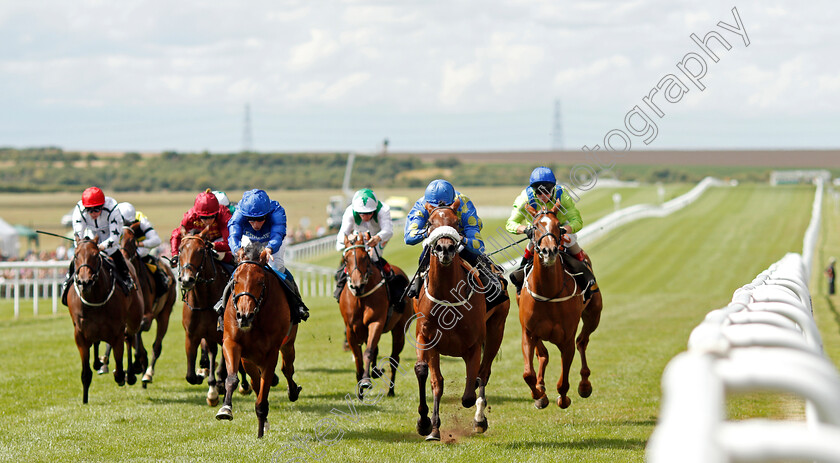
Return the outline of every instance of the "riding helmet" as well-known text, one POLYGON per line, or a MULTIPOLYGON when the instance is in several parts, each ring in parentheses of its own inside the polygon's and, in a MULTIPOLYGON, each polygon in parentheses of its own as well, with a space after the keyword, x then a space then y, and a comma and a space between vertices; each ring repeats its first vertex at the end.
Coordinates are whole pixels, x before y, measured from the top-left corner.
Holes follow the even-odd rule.
POLYGON ((209 216, 217 214, 220 208, 219 203, 215 195, 211 191, 209 188, 204 192, 199 194, 196 198, 194 208, 195 213, 199 216, 209 216))
POLYGON ((377 209, 378 201, 374 193, 371 189, 365 188, 366 189, 361 189, 356 192, 352 200, 352 207, 355 212, 360 213, 372 213, 377 209))
POLYGON ((554 174, 550 168, 541 166, 533 170, 530 176, 529 185, 533 186, 539 183, 547 183, 556 184, 556 179, 554 174))
POLYGON ((455 201, 455 190, 451 183, 442 179, 436 179, 429 184, 425 190, 424 197, 426 202, 436 206, 449 205, 455 201))
POLYGON ((241 212, 243 216, 250 218, 256 218, 265 216, 272 212, 271 202, 266 192, 260 189, 253 189, 244 193, 242 199, 239 201, 237 209, 241 212))
POLYGON ((82 203, 83 207, 91 207, 102 206, 105 202, 105 198, 104 194, 100 188, 96 187, 90 187, 83 191, 82 199, 82 203))

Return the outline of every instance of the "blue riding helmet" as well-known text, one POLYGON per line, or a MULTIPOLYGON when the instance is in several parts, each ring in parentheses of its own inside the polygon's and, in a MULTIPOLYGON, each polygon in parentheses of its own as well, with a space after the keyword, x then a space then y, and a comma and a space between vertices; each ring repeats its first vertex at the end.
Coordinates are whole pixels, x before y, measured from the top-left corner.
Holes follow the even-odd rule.
POLYGON ((424 194, 425 201, 435 206, 448 205, 452 204, 455 200, 455 188, 447 181, 442 179, 438 179, 431 182, 427 187, 424 194))
POLYGON ((556 178, 551 169, 547 167, 541 166, 533 170, 530 176, 529 185, 532 186, 539 183, 547 183, 556 184, 556 178))
POLYGON ((243 216, 250 218, 257 218, 265 216, 271 212, 272 212, 270 199, 265 191, 260 189, 253 189, 244 193, 243 196, 238 205, 238 210, 240 210, 243 216))

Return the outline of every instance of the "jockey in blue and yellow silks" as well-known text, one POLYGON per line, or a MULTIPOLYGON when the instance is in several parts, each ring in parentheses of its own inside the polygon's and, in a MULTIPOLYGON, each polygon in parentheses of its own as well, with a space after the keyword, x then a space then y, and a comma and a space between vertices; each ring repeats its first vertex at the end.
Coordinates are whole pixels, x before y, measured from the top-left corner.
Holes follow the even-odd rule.
MULTIPOLYGON (((405 244, 414 245, 421 242, 428 236, 427 227, 429 213, 426 209, 426 203, 436 207, 452 205, 457 199, 461 201, 459 209, 455 211, 459 221, 456 228, 462 237, 463 250, 458 254, 467 262, 478 269, 483 285, 500 284, 492 277, 494 265, 484 254, 485 248, 483 240, 480 233, 483 225, 471 200, 465 195, 455 190, 447 180, 438 179, 431 182, 427 187, 423 197, 417 200, 407 216, 404 235, 405 244)), ((490 293, 499 295, 487 301, 487 310, 508 299, 505 291, 491 291, 490 293)), ((407 295, 414 298, 418 295, 422 280, 416 277, 407 295)), ((428 253, 424 251, 421 255, 420 269, 419 273, 423 272, 428 262, 428 253)))

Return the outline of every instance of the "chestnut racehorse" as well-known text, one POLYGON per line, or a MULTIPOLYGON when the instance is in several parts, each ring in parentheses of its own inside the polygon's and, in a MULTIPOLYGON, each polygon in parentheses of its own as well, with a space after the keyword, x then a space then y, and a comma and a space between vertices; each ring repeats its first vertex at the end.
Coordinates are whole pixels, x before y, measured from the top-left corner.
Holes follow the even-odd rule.
MULTIPOLYGON (((98 237, 81 239, 77 236, 73 260, 74 270, 72 277, 73 288, 68 292, 67 303, 70 315, 74 325, 74 338, 81 357, 82 365, 83 403, 87 403, 92 374, 90 364, 90 346, 103 340, 113 347, 115 362, 114 379, 121 387, 127 381, 130 386, 136 382, 131 360, 131 346, 140 328, 143 311, 142 298, 137 290, 130 291, 128 295, 116 287, 113 263, 101 254, 98 245, 99 241, 98 237), (123 367, 123 343, 125 343, 127 358, 127 374, 123 367)), ((134 272, 130 269, 132 277, 136 279, 134 272)))
POLYGON ((578 388, 579 395, 585 398, 591 396, 592 386, 589 380, 590 373, 585 354, 591 335, 598 326, 602 309, 601 293, 596 291, 584 306, 583 288, 579 287, 574 278, 563 265, 563 258, 575 258, 563 253, 562 236, 565 231, 556 215, 559 205, 555 204, 550 210, 544 208, 539 211, 529 205, 527 209, 533 218, 534 232, 532 242, 534 246, 535 256, 532 269, 526 276, 521 294, 517 296, 522 330, 522 348, 525 364, 523 378, 530 388, 535 407, 541 409, 549 405, 545 390, 545 372, 548 361, 548 352, 543 341, 549 341, 561 349, 562 373, 557 385, 559 396, 556 402, 558 406, 565 409, 572 403, 567 394, 569 387, 569 374, 576 347, 581 356, 581 381, 578 388), (533 365, 533 357, 536 349, 540 369, 535 373, 533 365), (581 319, 583 323, 580 334, 574 339, 581 319))
POLYGON ((159 259, 158 266, 167 276, 170 284, 166 292, 156 299, 159 283, 138 254, 136 237, 140 232, 140 223, 136 222, 130 226, 124 227, 121 242, 121 249, 127 262, 132 264, 137 274, 137 285, 143 296, 144 306, 143 320, 141 324, 141 331, 149 331, 153 319, 157 322, 156 334, 153 346, 153 358, 149 361, 139 332, 137 338, 137 356, 141 358, 146 367, 142 381, 144 389, 148 383, 153 382, 154 370, 156 363, 162 353, 162 341, 167 331, 171 314, 176 298, 176 288, 174 275, 166 259, 159 259))
POLYGON ((293 380, 295 353, 294 344, 298 328, 291 320, 291 311, 280 278, 267 264, 271 251, 260 243, 252 242, 237 252, 238 264, 233 275, 232 297, 227 298, 224 316, 224 335, 223 352, 228 375, 225 384, 224 404, 215 417, 220 420, 232 420, 232 394, 238 382, 236 372, 241 360, 252 379, 260 376, 260 382, 254 381, 254 389, 257 394, 255 408, 258 419, 258 438, 263 436, 268 427, 267 419, 269 408, 268 396, 270 388, 276 377, 274 373, 280 353, 282 352, 282 371, 288 383, 288 398, 293 402, 298 399, 301 388, 293 380))
MULTIPOLYGON (((197 375, 195 367, 197 351, 201 344, 201 340, 205 338, 209 353, 209 363, 210 367, 206 400, 209 406, 216 406, 219 401, 219 394, 224 392, 224 381, 227 369, 219 361, 216 371, 218 347, 223 341, 223 333, 217 330, 218 315, 213 309, 216 302, 221 299, 229 275, 220 262, 214 258, 213 244, 207 237, 210 231, 209 227, 197 233, 192 231, 182 239, 179 251, 179 280, 181 287, 183 304, 182 323, 186 334, 185 345, 187 364, 186 380, 191 384, 202 384, 203 377, 197 375)), ((243 373, 241 393, 245 394, 250 393, 250 387, 243 373)))
POLYGON ((417 432, 428 440, 440 440, 440 404, 444 383, 440 368, 440 355, 461 357, 466 363, 466 378, 465 389, 461 400, 464 407, 476 406, 474 430, 480 433, 487 430, 485 386, 489 380, 491 363, 500 346, 504 328, 504 320, 509 309, 509 301, 500 304, 490 313, 486 312, 485 290, 481 285, 477 269, 472 268, 459 256, 458 249, 461 237, 456 228, 459 220, 455 212, 461 205, 457 198, 453 205, 435 208, 426 205, 429 215, 429 235, 425 252, 430 252, 428 272, 415 309, 417 318, 415 347, 418 359, 415 365, 415 373, 418 379, 420 398, 417 432), (432 418, 429 420, 425 384, 430 372, 434 401, 432 418))
MULTIPOLYGON (((360 401, 366 390, 372 387, 371 376, 378 377, 385 373, 377 366, 378 346, 382 334, 390 332, 392 337, 392 349, 390 357, 391 373, 388 396, 394 396, 394 386, 401 352, 404 346, 406 325, 411 317, 413 310, 405 309, 402 314, 395 312, 389 314, 389 303, 385 279, 381 272, 375 268, 365 244, 370 238, 369 232, 364 235, 355 233, 345 238, 343 257, 348 278, 339 301, 339 307, 344 321, 347 340, 354 356, 360 401), (361 346, 364 342, 368 346, 362 355, 361 346)), ((406 276, 402 270, 392 265, 393 270, 397 275, 406 276)))

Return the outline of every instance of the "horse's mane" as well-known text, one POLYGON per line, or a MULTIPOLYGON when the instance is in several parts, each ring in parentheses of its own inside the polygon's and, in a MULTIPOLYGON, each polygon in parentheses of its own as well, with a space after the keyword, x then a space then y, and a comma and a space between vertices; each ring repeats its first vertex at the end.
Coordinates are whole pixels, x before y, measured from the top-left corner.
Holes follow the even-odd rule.
POLYGON ((250 242, 242 248, 242 254, 241 256, 243 261, 249 261, 260 262, 260 255, 265 246, 263 243, 257 242, 250 242))

